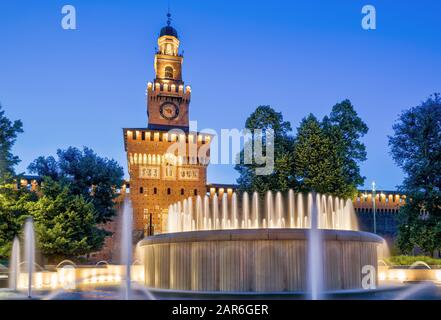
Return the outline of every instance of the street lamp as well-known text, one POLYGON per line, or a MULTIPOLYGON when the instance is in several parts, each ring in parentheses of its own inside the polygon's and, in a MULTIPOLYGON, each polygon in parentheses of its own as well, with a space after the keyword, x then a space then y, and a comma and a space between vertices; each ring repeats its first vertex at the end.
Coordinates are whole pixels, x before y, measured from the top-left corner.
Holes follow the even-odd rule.
POLYGON ((153 214, 151 213, 150 212, 149 217, 148 231, 148 235, 149 237, 154 235, 154 231, 153 218, 153 214))
POLYGON ((376 186, 375 182, 376 181, 372 182, 372 192, 373 210, 373 224, 374 234, 376 234, 376 200, 376 186))

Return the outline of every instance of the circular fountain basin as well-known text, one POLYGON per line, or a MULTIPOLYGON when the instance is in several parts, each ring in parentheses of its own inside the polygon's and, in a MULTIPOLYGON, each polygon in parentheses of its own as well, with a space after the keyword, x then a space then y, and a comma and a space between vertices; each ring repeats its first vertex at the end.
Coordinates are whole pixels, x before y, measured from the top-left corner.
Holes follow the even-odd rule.
MULTIPOLYGON (((145 285, 150 288, 169 290, 208 292, 306 292, 308 287, 308 241, 309 229, 249 229, 245 230, 231 230, 201 231, 165 234, 149 237, 139 243, 139 248, 145 267, 145 285)), ((373 234, 357 231, 331 230, 321 230, 323 242, 323 273, 324 277, 323 290, 328 291, 356 289, 362 289, 362 267, 368 265, 377 269, 377 247, 383 243, 383 239, 373 234)))

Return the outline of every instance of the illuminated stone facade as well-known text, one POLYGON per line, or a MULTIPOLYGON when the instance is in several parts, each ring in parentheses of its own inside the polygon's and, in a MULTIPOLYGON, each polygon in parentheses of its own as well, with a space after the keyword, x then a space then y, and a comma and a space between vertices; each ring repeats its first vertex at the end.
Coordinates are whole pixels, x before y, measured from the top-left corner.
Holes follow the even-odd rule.
POLYGON ((168 25, 162 29, 158 41, 158 49, 154 63, 156 76, 153 82, 149 82, 147 86, 147 106, 148 128, 124 128, 125 149, 127 153, 128 167, 130 178, 130 196, 134 212, 134 218, 135 230, 147 234, 153 232, 150 227, 152 222, 154 233, 161 233, 166 225, 168 206, 191 196, 204 195, 206 191, 206 173, 209 160, 209 149, 211 136, 189 131, 189 108, 191 97, 191 88, 184 85, 182 78, 182 69, 183 57, 179 52, 179 41, 177 33, 168 20, 168 25))

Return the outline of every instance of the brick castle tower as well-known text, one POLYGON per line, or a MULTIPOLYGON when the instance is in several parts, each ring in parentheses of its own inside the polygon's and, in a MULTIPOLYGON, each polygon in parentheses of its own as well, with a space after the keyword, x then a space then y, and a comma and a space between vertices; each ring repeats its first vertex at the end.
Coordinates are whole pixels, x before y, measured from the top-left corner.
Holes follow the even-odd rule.
POLYGON ((191 86, 185 86, 182 77, 183 56, 179 51, 180 43, 176 29, 171 26, 171 15, 168 14, 167 26, 162 28, 158 40, 158 50, 155 56, 154 66, 155 70, 155 79, 147 84, 147 106, 148 128, 124 128, 125 150, 127 154, 128 170, 130 177, 130 198, 132 202, 134 217, 134 227, 137 232, 145 234, 151 234, 153 229, 155 234, 166 231, 168 206, 189 197, 206 194, 206 173, 209 160, 209 150, 211 136, 189 131, 189 111, 191 96, 191 86))

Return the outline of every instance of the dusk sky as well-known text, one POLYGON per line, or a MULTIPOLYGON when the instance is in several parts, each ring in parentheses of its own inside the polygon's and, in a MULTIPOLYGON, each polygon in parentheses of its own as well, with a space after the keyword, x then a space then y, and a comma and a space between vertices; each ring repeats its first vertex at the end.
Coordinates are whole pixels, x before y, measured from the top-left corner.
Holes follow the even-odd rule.
MULTIPOLYGON (((192 87, 191 120, 197 120, 199 129, 243 128, 246 119, 258 105, 271 105, 293 124, 294 133, 302 118, 311 112, 320 118, 329 113, 334 104, 346 98, 350 99, 370 130, 364 141, 367 147, 368 159, 361 167, 368 186, 374 179, 380 189, 394 189, 402 182, 403 174, 390 157, 387 136, 392 133, 392 126, 402 111, 418 104, 432 93, 441 91, 441 1, 385 1, 314 1, 172 0, 173 26, 178 30, 184 55, 184 80, 192 87), (366 31, 361 28, 361 7, 371 3, 377 8, 377 30, 366 31)), ((86 0, 82 1, 1 0, 0 5, 0 101, 10 118, 23 120, 25 133, 19 136, 14 152, 23 160, 17 171, 25 171, 30 162, 38 156, 55 154, 58 148, 89 146, 100 155, 115 159, 128 171, 122 132, 123 127, 145 127, 147 123, 145 92, 147 82, 154 79, 153 63, 157 37, 166 20, 167 1, 86 0), (77 9, 77 30, 62 30, 61 25, 61 8, 68 3, 77 9)), ((209 166, 208 183, 235 183, 237 175, 232 166, 209 166)))

